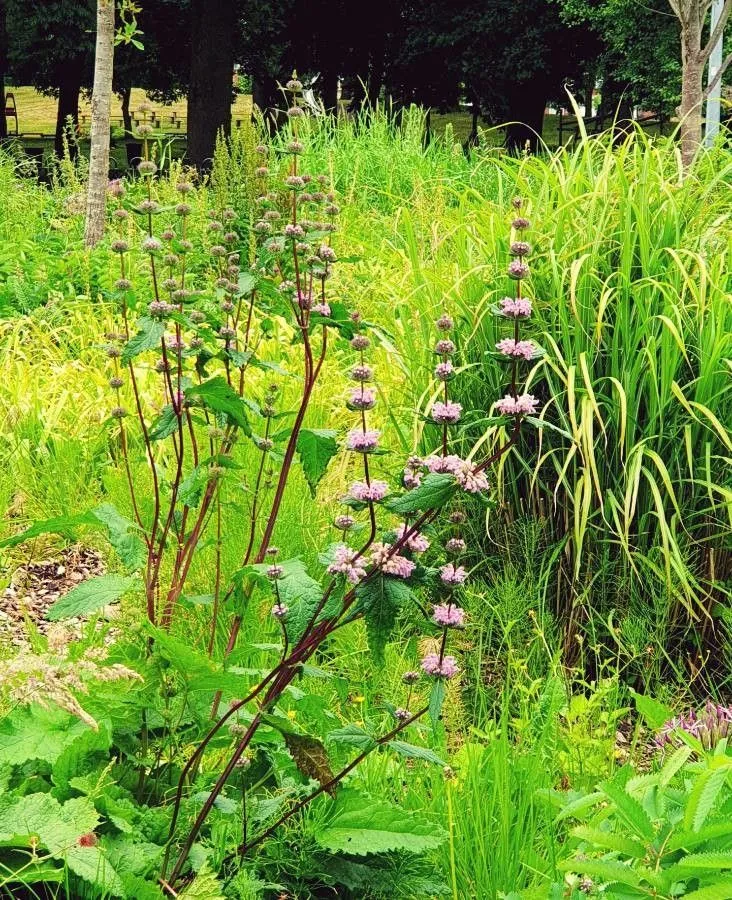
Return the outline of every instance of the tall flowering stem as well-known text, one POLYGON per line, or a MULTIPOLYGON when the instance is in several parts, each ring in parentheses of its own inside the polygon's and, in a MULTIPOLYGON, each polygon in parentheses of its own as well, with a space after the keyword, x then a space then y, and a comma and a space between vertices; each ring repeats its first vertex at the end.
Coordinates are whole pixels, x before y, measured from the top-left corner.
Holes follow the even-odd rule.
MULTIPOLYGON (((423 458, 409 457, 402 476, 403 493, 394 492, 387 481, 375 476, 372 463, 381 453, 380 432, 370 427, 368 415, 376 403, 372 368, 366 355, 371 345, 358 315, 352 313, 350 346, 358 355, 349 375, 353 383, 345 404, 356 416, 355 426, 346 434, 345 448, 360 460, 363 477, 353 482, 342 501, 346 509, 333 520, 341 540, 327 552, 326 580, 321 599, 302 628, 291 635, 288 624, 293 611, 282 601, 286 564, 263 561, 278 554, 269 544, 278 506, 276 496, 255 555, 251 538, 244 559, 253 559, 270 586, 272 597, 271 613, 283 632, 281 660, 243 699, 235 702, 217 720, 184 767, 177 789, 168 853, 172 847, 186 778, 197 766, 210 742, 236 711, 247 709, 249 720, 183 842, 169 876, 167 856, 162 875, 171 886, 180 878, 188 855, 218 797, 256 735, 266 713, 272 710, 304 665, 335 631, 363 617, 369 623, 372 587, 382 591, 396 583, 416 588, 423 570, 422 556, 433 557, 440 587, 431 596, 428 608, 418 603, 438 635, 436 646, 421 659, 421 671, 406 672, 403 679, 408 691, 404 705, 395 710, 396 725, 315 792, 292 807, 263 832, 242 842, 239 853, 247 853, 312 799, 341 781, 374 747, 383 745, 426 713, 432 704, 409 711, 423 678, 430 680, 432 693, 460 673, 456 657, 448 652, 450 632, 465 626, 466 617, 459 598, 469 575, 465 562, 468 547, 461 530, 466 518, 461 498, 485 496, 490 489, 485 470, 500 459, 515 443, 522 420, 535 406, 517 393, 517 365, 520 357, 530 358, 523 345, 531 345, 531 358, 538 349, 530 342, 520 342, 515 320, 512 352, 521 343, 520 352, 503 353, 512 363, 510 400, 521 407, 503 411, 515 421, 509 440, 479 463, 450 453, 450 429, 459 423, 463 409, 451 399, 447 383, 456 375, 452 361, 457 348, 451 336, 456 324, 444 313, 437 322, 435 377, 442 387, 428 414, 440 431, 435 452, 423 458), (428 526, 446 511, 448 529, 441 545, 428 536, 428 526), (348 544, 361 512, 368 516, 367 538, 358 546, 348 544), (392 519, 395 514, 402 520, 388 525, 380 540, 376 539, 381 512, 392 519), (447 502, 436 505, 424 499, 442 490, 447 502)), ((306 329, 316 308, 308 284, 296 275, 292 302, 298 327, 306 329)), ((530 315, 530 304, 517 289, 516 297, 503 301, 496 313, 516 320, 530 315)), ((304 335, 305 395, 310 391, 320 363, 313 364, 304 335)), ((516 280, 516 258, 524 266, 524 245, 516 251, 508 273, 516 280)), ((319 256, 326 273, 331 254, 321 250, 319 256)), ((325 282, 325 275, 311 269, 311 278, 325 282)), ((259 231, 267 233, 266 223, 274 220, 261 217, 259 231)), ((282 281, 287 284, 287 271, 279 264, 282 281)), ((328 315, 331 309, 321 306, 316 315, 328 315)), ((234 641, 241 619, 234 619, 234 641)))

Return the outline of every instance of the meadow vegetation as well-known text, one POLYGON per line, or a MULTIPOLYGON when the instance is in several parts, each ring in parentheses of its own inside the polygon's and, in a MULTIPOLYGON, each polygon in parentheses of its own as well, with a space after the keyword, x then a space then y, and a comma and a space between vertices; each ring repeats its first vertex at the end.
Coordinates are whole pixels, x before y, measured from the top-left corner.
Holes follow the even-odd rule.
POLYGON ((61 163, 49 188, 25 176, 12 156, 0 156, 0 501, 4 510, 2 573, 6 585, 28 566, 78 544, 98 549, 107 566, 105 598, 72 592, 49 611, 58 624, 25 620, 22 648, 0 629, 0 897, 394 898, 731 897, 732 893, 732 756, 726 751, 730 712, 731 355, 732 154, 721 145, 705 152, 685 175, 674 142, 635 131, 619 142, 600 135, 554 153, 512 157, 485 143, 467 155, 451 132, 425 145, 423 111, 413 108, 398 125, 377 111, 336 125, 296 117, 297 132, 279 135, 264 161, 253 126, 219 144, 210 178, 198 181, 151 136, 148 151, 157 164, 113 188, 107 240, 91 253, 82 248, 84 163, 61 163), (360 454, 333 452, 359 417, 343 403, 358 362, 375 369, 379 400, 367 423, 381 434, 369 477, 388 481, 397 497, 385 510, 356 499, 357 546, 378 511, 381 540, 399 549, 398 521, 423 529, 432 546, 405 578, 376 576, 386 606, 362 589, 349 616, 350 587, 337 567, 339 503, 361 471, 360 454), (278 284, 299 278, 258 224, 264 209, 289 211, 290 199, 257 199, 299 172, 322 174, 337 230, 314 229, 308 264, 328 294, 291 309, 278 284), (531 245, 529 277, 518 280, 534 304, 525 334, 541 348, 520 365, 501 363, 495 346, 514 330, 496 311, 514 290, 506 269, 524 236, 531 245), (303 335, 311 327, 315 349, 331 338, 304 420, 309 446, 298 445, 271 542, 257 497, 272 501, 303 391, 303 335), (343 615, 264 707, 241 700, 320 624, 327 571, 335 572, 343 615), (444 438, 451 454, 477 465, 492 458, 487 499, 434 467, 416 486, 403 479, 406 459, 438 453, 444 438), (183 304, 200 303, 211 358, 181 357, 161 403, 160 323, 201 337, 183 304), (207 497, 212 514, 170 611, 164 601, 179 569, 176 552, 207 497), (176 310, 158 308, 148 257, 177 256, 159 264, 191 292, 176 310), (446 383, 434 375, 435 362, 456 368, 445 400, 463 409, 448 431, 432 421, 446 383), (466 581, 448 589, 437 547, 459 537, 466 581), (155 581, 150 578, 156 499, 170 512, 155 581), (437 599, 447 609, 464 608, 464 628, 440 628, 428 624, 437 599), (538 402, 524 417, 502 415, 496 401, 527 392, 538 402), (161 439, 152 448, 135 428, 136 402, 161 439), (410 677, 428 657, 460 668, 451 673, 410 677), (172 227, 168 250, 142 242, 172 227), (212 708, 235 715, 213 734, 212 708), (258 297, 251 331, 238 314, 258 297), (217 248, 220 219, 229 233, 224 255, 217 248), (439 338, 454 342, 454 352, 434 354, 439 338), (232 652, 231 621, 240 620, 239 640, 232 652), (245 407, 235 388, 246 371, 245 407), (301 631, 287 630, 305 605, 301 631))

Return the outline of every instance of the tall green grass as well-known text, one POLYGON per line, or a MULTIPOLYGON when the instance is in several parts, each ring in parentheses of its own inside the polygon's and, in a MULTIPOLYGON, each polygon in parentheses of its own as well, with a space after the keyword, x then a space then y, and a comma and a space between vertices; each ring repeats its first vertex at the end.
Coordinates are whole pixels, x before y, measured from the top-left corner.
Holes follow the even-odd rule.
MULTIPOLYGON (((729 471, 730 456, 732 316, 729 275, 732 154, 720 149, 703 154, 689 177, 683 178, 676 148, 669 139, 653 140, 638 130, 617 147, 608 137, 586 139, 571 149, 544 156, 515 158, 484 151, 455 165, 453 178, 442 177, 441 162, 449 146, 418 148, 414 138, 407 153, 392 155, 392 182, 409 180, 407 199, 375 223, 364 209, 374 195, 357 205, 348 225, 361 247, 362 258, 344 278, 344 290, 362 294, 372 316, 391 322, 383 340, 394 349, 400 392, 393 413, 406 443, 423 440, 422 419, 403 411, 426 408, 431 392, 419 389, 431 364, 430 323, 444 307, 462 319, 461 360, 466 368, 457 383, 466 411, 463 450, 479 441, 485 450, 506 438, 500 427, 482 425, 505 385, 489 354, 504 331, 489 309, 507 290, 506 267, 510 198, 517 193, 528 198, 535 250, 530 291, 536 299, 535 332, 548 353, 527 374, 526 387, 542 398, 542 426, 513 452, 497 475, 498 511, 486 520, 487 548, 491 549, 499 524, 525 514, 545 522, 562 551, 556 558, 554 609, 565 625, 568 649, 593 612, 627 618, 636 599, 664 598, 667 633, 679 641, 693 623, 693 644, 684 646, 702 667, 720 632, 728 595, 732 506, 729 471)), ((330 153, 339 161, 340 143, 333 141, 330 153)), ((614 642, 611 629, 605 628, 604 640, 614 642)))

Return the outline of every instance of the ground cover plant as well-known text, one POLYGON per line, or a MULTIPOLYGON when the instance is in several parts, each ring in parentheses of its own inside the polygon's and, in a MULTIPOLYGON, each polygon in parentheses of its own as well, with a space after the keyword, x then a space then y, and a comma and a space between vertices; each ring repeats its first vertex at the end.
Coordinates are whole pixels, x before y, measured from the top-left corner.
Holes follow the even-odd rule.
POLYGON ((468 157, 448 140, 424 147, 419 109, 397 128, 386 118, 322 129, 293 112, 290 130, 265 149, 247 128, 220 149, 206 183, 159 156, 154 134, 145 134, 148 158, 134 178, 112 185, 107 243, 90 254, 80 250, 81 218, 66 202, 82 173, 69 169, 51 190, 31 187, 3 160, 9 274, 33 299, 5 306, 1 397, 5 578, 24 594, 18 574, 78 543, 99 551, 107 569, 45 604, 46 616, 2 631, 0 754, 0 890, 8 897, 636 897, 724 897, 729 874, 726 675, 729 526, 728 432, 729 412, 729 153, 713 150, 683 179, 672 144, 634 135, 618 148, 602 137, 551 157, 508 158, 488 146, 468 157), (21 225, 30 253, 12 255, 9 245, 21 225))

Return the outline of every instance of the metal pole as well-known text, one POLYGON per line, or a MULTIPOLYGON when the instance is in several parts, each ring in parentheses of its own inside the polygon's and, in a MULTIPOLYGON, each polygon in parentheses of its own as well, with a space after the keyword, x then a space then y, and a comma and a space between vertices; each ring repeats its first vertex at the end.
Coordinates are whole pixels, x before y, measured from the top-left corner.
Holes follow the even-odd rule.
MULTIPOLYGON (((710 148, 713 144, 720 128, 721 84, 721 78, 707 98, 706 113, 705 145, 710 148)), ((721 67, 723 59, 723 35, 720 35, 719 40, 712 50, 709 60, 707 84, 711 82, 721 67)), ((713 32, 720 18, 725 0, 713 0, 710 29, 713 32)))

